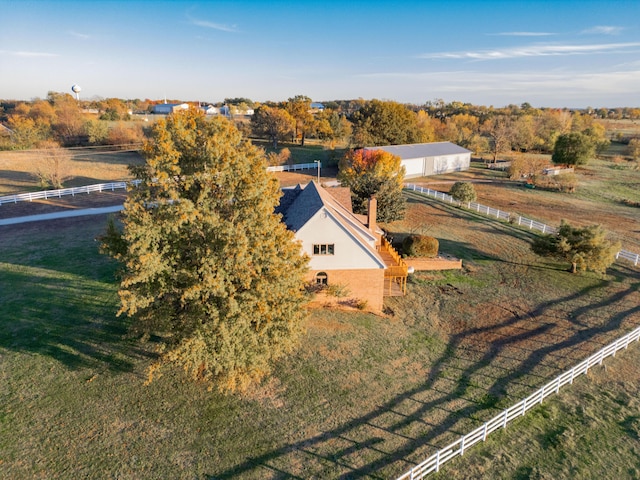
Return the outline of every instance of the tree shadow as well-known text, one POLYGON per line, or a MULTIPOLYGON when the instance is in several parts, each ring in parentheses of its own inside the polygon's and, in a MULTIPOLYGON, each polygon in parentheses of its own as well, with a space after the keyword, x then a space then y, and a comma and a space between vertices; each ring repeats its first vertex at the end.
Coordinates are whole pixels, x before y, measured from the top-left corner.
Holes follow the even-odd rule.
POLYGON ((292 462, 291 456, 299 455, 311 462, 309 455, 322 457, 320 471, 313 476, 328 477, 328 471, 338 473, 331 478, 385 478, 402 473, 432 453, 437 442, 440 446, 466 432, 496 414, 498 404, 503 408, 525 396, 566 369, 582 360, 622 334, 624 330, 640 324, 639 282, 632 282, 614 291, 607 288, 615 281, 592 284, 576 292, 543 302, 527 310, 515 311, 502 320, 486 326, 470 327, 450 336, 443 354, 435 361, 424 381, 365 414, 333 429, 249 458, 239 465, 210 476, 217 479, 225 479, 267 471, 279 478, 295 478, 294 467, 287 471, 286 465, 305 462, 298 457, 292 462), (489 367, 494 375, 482 376, 489 381, 481 389, 486 393, 478 399, 472 383, 489 367), (334 441, 339 438, 357 439, 350 448, 337 448, 334 441), (613 304, 616 310, 608 316, 595 318, 592 310, 610 312, 613 304), (556 317, 558 307, 567 308, 566 319, 556 317), (354 462, 348 457, 358 451, 364 461, 354 462), (475 352, 467 358, 469 346, 475 352), (440 419, 431 419, 437 411, 440 419))
POLYGON ((5 264, 0 273, 0 291, 5 292, 3 300, 3 314, 0 320, 0 349, 46 355, 60 362, 70 369, 90 368, 118 372, 131 372, 139 358, 152 358, 154 354, 146 350, 136 341, 126 338, 129 325, 127 319, 114 317, 116 307, 113 297, 115 293, 112 285, 63 272, 5 264))

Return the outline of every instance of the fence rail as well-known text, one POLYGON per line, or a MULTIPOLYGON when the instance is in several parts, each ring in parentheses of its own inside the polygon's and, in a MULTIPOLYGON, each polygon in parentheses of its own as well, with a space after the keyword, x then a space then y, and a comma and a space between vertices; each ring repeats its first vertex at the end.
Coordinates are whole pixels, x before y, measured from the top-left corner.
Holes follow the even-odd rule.
POLYGON ((313 162, 315 163, 297 164, 290 165, 270 166, 267 167, 267 171, 275 172, 286 171, 293 171, 309 169, 318 169, 318 163, 313 162))
MULTIPOLYGON (((558 230, 553 227, 519 215, 496 209, 473 202, 460 202, 448 194, 413 184, 406 184, 404 188, 419 192, 447 203, 453 204, 459 206, 464 206, 470 210, 503 220, 516 223, 520 226, 527 227, 531 230, 539 231, 545 234, 555 234, 558 230)), ((616 255, 616 260, 623 259, 631 262, 637 267, 640 263, 640 255, 636 253, 624 250, 620 250, 616 255)))
MULTIPOLYGON (((114 191, 120 189, 126 189, 128 184, 132 184, 136 185, 140 182, 136 180, 131 182, 124 181, 90 185, 79 187, 48 190, 3 196, 0 197, 0 205, 25 201, 31 201, 44 199, 57 198, 64 196, 96 192, 114 191)), ((309 169, 318 169, 318 163, 308 163, 304 164, 299 164, 267 167, 267 171, 295 171, 309 169)))
POLYGON ((558 392, 561 387, 572 383, 579 376, 587 373, 588 369, 596 365, 600 365, 606 357, 613 356, 620 350, 625 349, 634 341, 640 340, 640 326, 631 332, 619 338, 588 358, 579 363, 519 402, 506 409, 479 427, 447 446, 439 450, 434 454, 399 477, 397 480, 418 480, 433 472, 437 472, 444 463, 459 455, 463 455, 465 451, 478 442, 485 441, 488 435, 495 431, 506 427, 508 423, 525 414, 528 410, 541 403, 546 398, 553 394, 558 392))
POLYGON ((139 181, 128 182, 122 181, 120 182, 115 182, 91 185, 79 187, 40 191, 4 196, 0 197, 0 205, 11 203, 16 203, 24 201, 30 201, 53 198, 58 198, 69 195, 74 196, 78 194, 98 192, 114 191, 120 189, 126 189, 129 184, 136 185, 139 181))

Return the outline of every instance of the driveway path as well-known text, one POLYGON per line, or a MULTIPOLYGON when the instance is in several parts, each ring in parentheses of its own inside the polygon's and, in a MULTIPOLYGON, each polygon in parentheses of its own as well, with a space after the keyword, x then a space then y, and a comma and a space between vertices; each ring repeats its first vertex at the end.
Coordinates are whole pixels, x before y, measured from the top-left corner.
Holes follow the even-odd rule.
POLYGON ((117 205, 106 207, 63 211, 44 214, 26 216, 4 219, 0 219, 0 226, 10 225, 31 222, 75 217, 91 215, 98 215, 118 212, 123 209, 123 205, 117 205))

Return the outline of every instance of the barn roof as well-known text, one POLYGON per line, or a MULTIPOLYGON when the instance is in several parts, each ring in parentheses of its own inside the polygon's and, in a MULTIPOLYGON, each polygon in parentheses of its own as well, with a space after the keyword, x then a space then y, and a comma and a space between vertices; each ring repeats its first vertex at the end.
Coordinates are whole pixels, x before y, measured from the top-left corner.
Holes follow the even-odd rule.
POLYGON ((382 146, 372 147, 366 147, 365 150, 381 150, 400 157, 401 159, 420 158, 471 153, 471 151, 450 142, 436 142, 432 143, 413 144, 401 145, 382 146))

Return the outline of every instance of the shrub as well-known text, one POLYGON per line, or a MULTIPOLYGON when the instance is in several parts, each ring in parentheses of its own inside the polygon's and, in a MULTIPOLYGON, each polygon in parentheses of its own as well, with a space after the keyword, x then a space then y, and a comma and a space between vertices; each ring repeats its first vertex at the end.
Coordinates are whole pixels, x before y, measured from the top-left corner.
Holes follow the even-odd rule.
POLYGON ((457 182, 450 188, 449 194, 456 200, 463 202, 471 202, 475 201, 477 197, 476 192, 474 187, 471 183, 467 182, 457 182))
POLYGON ((439 243, 437 239, 431 236, 417 235, 410 235, 404 239, 402 246, 405 254, 412 257, 428 257, 432 258, 438 256, 439 243))

